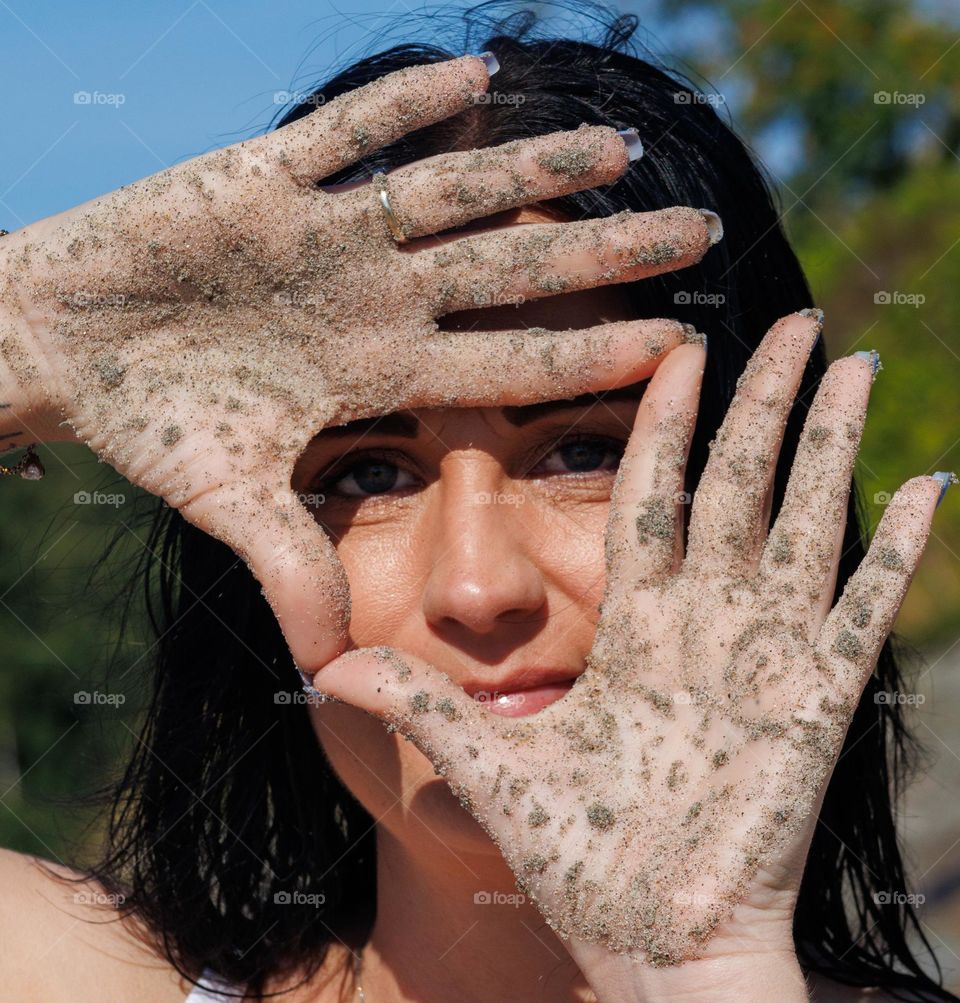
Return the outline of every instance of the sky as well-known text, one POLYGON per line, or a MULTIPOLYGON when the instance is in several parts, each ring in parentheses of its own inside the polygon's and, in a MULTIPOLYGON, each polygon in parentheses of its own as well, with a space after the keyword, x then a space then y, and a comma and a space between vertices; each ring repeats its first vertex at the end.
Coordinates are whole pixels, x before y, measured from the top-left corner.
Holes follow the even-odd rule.
MULTIPOLYGON (((328 74, 331 67, 386 47, 376 34, 389 27, 394 42, 433 31, 438 23, 417 0, 365 0, 267 3, 260 0, 144 0, 123 4, 86 0, 82 4, 51 0, 0 0, 0 93, 6 95, 0 161, 0 227, 11 230, 66 209, 183 160, 263 131, 280 106, 278 95, 304 88, 328 74)), ((467 6, 454 0, 447 9, 467 6)), ((578 20, 567 12, 564 23, 578 20)))

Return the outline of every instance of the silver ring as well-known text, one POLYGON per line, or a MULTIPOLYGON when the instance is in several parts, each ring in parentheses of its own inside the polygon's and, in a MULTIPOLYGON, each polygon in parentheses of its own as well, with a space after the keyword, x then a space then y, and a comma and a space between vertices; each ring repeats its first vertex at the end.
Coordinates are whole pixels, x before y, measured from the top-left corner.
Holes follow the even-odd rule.
POLYGON ((394 240, 399 244, 408 242, 408 238, 404 235, 403 229, 392 207, 386 185, 386 176, 384 172, 376 172, 373 176, 374 183, 378 185, 378 191, 379 201, 384 211, 387 225, 394 240))

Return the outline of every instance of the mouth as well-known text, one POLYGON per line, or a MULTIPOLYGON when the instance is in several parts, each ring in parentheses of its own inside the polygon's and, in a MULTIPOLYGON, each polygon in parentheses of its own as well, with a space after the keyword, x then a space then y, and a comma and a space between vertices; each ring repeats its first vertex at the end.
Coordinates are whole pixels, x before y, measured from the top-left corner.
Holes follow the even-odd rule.
POLYGON ((569 692, 578 674, 569 670, 528 670, 514 673, 512 678, 496 684, 465 684, 464 689, 476 701, 480 703, 491 713, 509 717, 532 715, 560 699, 569 692), (521 685, 521 679, 526 685, 521 685))

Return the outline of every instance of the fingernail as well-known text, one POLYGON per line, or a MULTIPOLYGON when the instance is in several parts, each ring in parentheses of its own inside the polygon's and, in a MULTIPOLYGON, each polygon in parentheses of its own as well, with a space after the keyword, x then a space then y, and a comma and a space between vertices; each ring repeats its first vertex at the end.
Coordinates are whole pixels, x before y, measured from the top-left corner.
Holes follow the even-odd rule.
POLYGON ((692 324, 684 322, 680 324, 683 330, 683 343, 688 344, 702 344, 705 350, 707 346, 707 335, 701 332, 692 324))
POLYGON ((631 127, 623 129, 617 131, 617 135, 621 137, 626 147, 629 161, 632 162, 640 159, 644 153, 644 149, 643 144, 639 136, 637 129, 631 127))
POLYGON ((817 327, 817 336, 810 351, 817 346, 822 336, 824 316, 823 310, 817 307, 811 307, 802 309, 797 313, 805 317, 815 319, 817 327))
POLYGON ((722 239, 724 232, 723 225, 719 215, 712 211, 701 208, 699 211, 704 218, 710 237, 711 246, 716 244, 722 239))
POLYGON ((490 78, 500 69, 500 63, 492 51, 485 51, 476 55, 484 64, 490 78))
POLYGON ((954 472, 937 471, 931 476, 942 484, 936 505, 939 506, 945 496, 950 485, 960 483, 960 480, 954 472))
POLYGON ((881 364, 878 352, 875 350, 859 351, 853 353, 854 357, 864 359, 870 363, 873 377, 875 377, 878 371, 883 368, 881 364))

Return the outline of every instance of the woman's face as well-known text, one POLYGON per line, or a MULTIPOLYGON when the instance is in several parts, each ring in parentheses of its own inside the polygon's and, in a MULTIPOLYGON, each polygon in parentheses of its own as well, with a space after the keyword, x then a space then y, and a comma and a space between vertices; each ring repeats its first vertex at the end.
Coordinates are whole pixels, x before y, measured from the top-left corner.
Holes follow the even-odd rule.
MULTIPOLYGON (((494 714, 527 715, 560 698, 583 669, 592 644, 604 582, 603 538, 614 476, 636 412, 641 388, 636 385, 603 395, 519 407, 416 410, 358 422, 322 432, 299 460, 293 482, 333 539, 349 579, 352 597, 351 646, 388 645, 421 657, 443 671, 494 714)), ((403 843, 418 838, 424 826, 457 853, 497 853, 492 843, 415 746, 360 710, 340 703, 310 707, 316 733, 333 768, 367 811, 403 843)), ((612 287, 562 297, 459 314, 449 326, 464 329, 528 326, 584 327, 629 316, 622 291, 612 287)), ((524 209, 499 225, 521 225, 550 218, 538 210, 524 209)))

